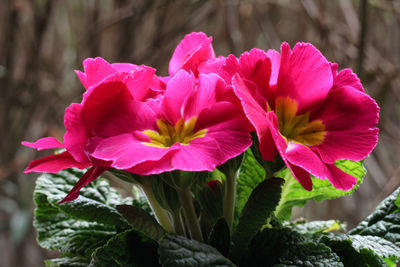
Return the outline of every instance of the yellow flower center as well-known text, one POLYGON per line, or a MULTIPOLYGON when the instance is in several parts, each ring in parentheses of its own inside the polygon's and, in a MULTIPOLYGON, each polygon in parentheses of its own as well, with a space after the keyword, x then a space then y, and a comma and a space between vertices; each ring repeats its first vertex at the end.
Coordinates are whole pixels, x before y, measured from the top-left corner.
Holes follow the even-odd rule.
POLYGON ((275 106, 275 112, 278 118, 279 128, 280 133, 285 137, 287 141, 294 141, 303 144, 307 146, 314 146, 318 145, 322 143, 325 137, 326 133, 324 123, 320 120, 315 120, 309 122, 310 112, 304 113, 306 114, 296 115, 298 108, 297 102, 291 98, 285 97, 281 97, 276 99, 275 106))
POLYGON ((198 138, 203 137, 207 134, 207 129, 203 129, 195 132, 194 130, 197 119, 198 118, 194 117, 185 122, 182 118, 173 126, 167 121, 161 119, 157 120, 158 131, 148 130, 143 131, 144 135, 145 134, 150 138, 151 142, 145 142, 142 144, 163 148, 168 148, 178 142, 183 145, 188 145, 192 140, 198 138))

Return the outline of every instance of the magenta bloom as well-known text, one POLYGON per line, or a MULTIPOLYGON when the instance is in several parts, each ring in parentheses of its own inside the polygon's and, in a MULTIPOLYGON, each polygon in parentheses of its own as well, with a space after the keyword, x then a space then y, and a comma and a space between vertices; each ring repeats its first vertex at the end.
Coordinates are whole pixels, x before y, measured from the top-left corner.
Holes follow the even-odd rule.
POLYGON ((93 124, 93 136, 89 138, 87 151, 90 156, 102 161, 111 162, 110 166, 114 168, 144 175, 155 174, 173 170, 196 171, 210 171, 227 160, 244 152, 251 144, 251 139, 245 118, 241 115, 241 109, 232 103, 225 97, 225 93, 228 89, 222 79, 214 74, 206 75, 201 73, 198 79, 184 70, 180 70, 168 81, 164 95, 159 99, 157 104, 139 101, 132 97, 131 93, 126 87, 117 92, 103 88, 98 88, 87 100, 85 108, 90 114, 90 121, 97 122, 93 124), (102 110, 108 114, 105 118, 98 110, 102 110))
POLYGON ((187 34, 184 38, 178 45, 175 50, 169 64, 169 74, 172 76, 182 69, 193 73, 197 78, 199 75, 199 73, 216 73, 220 66, 224 63, 225 59, 224 57, 215 57, 215 53, 212 46, 212 37, 207 37, 205 33, 199 32, 192 32, 194 33, 187 34))
POLYGON ((357 179, 345 173, 335 166, 334 162, 339 159, 362 160, 372 151, 377 142, 378 129, 376 127, 379 117, 379 108, 374 100, 366 95, 358 78, 351 70, 347 69, 337 72, 337 65, 328 62, 318 50, 310 44, 297 43, 292 51, 287 43, 282 43, 280 54, 272 49, 267 52, 255 49, 241 55, 240 60, 232 56, 227 58, 226 63, 222 68, 222 76, 228 81, 232 76, 232 82, 236 94, 240 99, 246 115, 257 133, 260 145, 259 149, 265 160, 272 160, 278 152, 297 180, 308 190, 313 189, 310 174, 322 179, 328 179, 335 188, 343 190, 350 190, 355 184, 357 179))
POLYGON ((45 157, 31 162, 24 173, 37 172, 46 172, 55 173, 63 169, 74 167, 81 169, 92 166, 79 181, 62 202, 74 200, 78 197, 80 188, 81 188, 95 179, 110 167, 110 163, 92 158, 86 151, 89 139, 96 134, 94 127, 110 116, 110 112, 111 106, 104 110, 100 109, 93 110, 86 107, 96 107, 96 103, 90 102, 93 95, 98 96, 97 91, 108 90, 113 93, 97 97, 101 99, 110 95, 125 92, 131 97, 139 101, 145 101, 150 97, 156 95, 155 88, 160 89, 161 82, 157 84, 157 77, 155 77, 155 69, 145 66, 139 66, 124 63, 110 64, 100 58, 95 59, 88 59, 84 61, 85 73, 77 71, 79 77, 87 90, 83 96, 82 104, 73 103, 65 110, 64 123, 66 128, 66 132, 64 136, 64 144, 51 137, 42 138, 34 143, 22 142, 22 144, 39 150, 55 148, 64 148, 66 151, 62 153, 45 157), (95 120, 91 112, 95 112, 98 116, 95 120))

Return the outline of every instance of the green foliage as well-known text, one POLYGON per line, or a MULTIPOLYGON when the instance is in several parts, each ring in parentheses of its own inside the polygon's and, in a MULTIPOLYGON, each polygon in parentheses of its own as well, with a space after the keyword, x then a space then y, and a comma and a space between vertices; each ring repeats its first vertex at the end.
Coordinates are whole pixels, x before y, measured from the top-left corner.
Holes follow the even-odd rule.
POLYGON ((269 178, 261 183, 254 189, 242 211, 236 230, 232 236, 233 244, 231 252, 231 258, 236 262, 239 260, 243 252, 251 240, 266 222, 275 209, 280 200, 281 188, 284 180, 280 178, 269 178))
POLYGON ((188 267, 195 266, 212 267, 235 266, 232 262, 219 253, 216 249, 210 246, 194 240, 190 240, 180 236, 172 235, 166 235, 159 245, 160 263, 165 267, 188 267))
POLYGON ((166 234, 166 230, 163 229, 158 223, 155 218, 148 213, 144 210, 142 208, 130 205, 118 205, 117 208, 118 212, 131 224, 134 229, 141 232, 154 241, 158 241, 166 234))
POLYGON ((229 252, 230 242, 230 232, 229 227, 225 219, 224 218, 220 218, 213 227, 208 239, 210 245, 216 248, 222 255, 227 256, 228 256, 229 252))
POLYGON ((240 215, 242 210, 246 203, 254 188, 265 179, 265 172, 264 170, 254 157, 254 155, 249 148, 245 153, 244 157, 239 173, 237 180, 237 193, 236 198, 235 217, 234 224, 236 227, 240 215))
MULTIPOLYGON (((34 195, 35 203, 37 207, 35 211, 34 225, 38 234, 38 241, 41 246, 45 248, 59 251, 63 254, 61 258, 46 261, 47 266, 87 266, 91 260, 91 254, 100 247, 105 246, 103 249, 107 252, 107 242, 114 240, 113 247, 116 243, 116 240, 122 240, 117 233, 131 229, 130 225, 119 213, 116 209, 117 205, 131 203, 132 199, 128 198, 124 199, 114 189, 109 186, 108 182, 100 178, 80 190, 80 196, 77 200, 59 205, 57 204, 69 191, 82 175, 82 171, 71 169, 54 174, 43 174, 37 180, 34 195)), ((144 240, 138 233, 132 231, 129 237, 136 236, 135 244, 145 248, 147 243, 140 241, 144 240)), ((123 250, 120 250, 120 257, 131 257, 128 255, 123 255, 123 250)), ((157 251, 157 247, 152 246, 153 251, 157 251)), ((121 242, 120 246, 125 246, 121 242)), ((157 258, 156 254, 152 256, 157 258)), ((105 260, 103 256, 101 260, 105 260)))
POLYGON ((338 257, 329 247, 315 241, 306 239, 304 236, 288 228, 265 228, 263 231, 256 235, 250 244, 246 253, 242 258, 240 266, 343 266, 338 257))
POLYGON ((108 241, 107 244, 96 249, 92 256, 92 260, 89 266, 92 267, 100 267, 117 266, 121 267, 130 266, 140 267, 155 266, 159 266, 158 262, 157 243, 144 237, 134 230, 128 230, 115 236, 108 241))
POLYGON ((341 231, 345 228, 344 227, 339 221, 335 220, 329 220, 325 221, 320 221, 302 222, 298 222, 291 224, 291 228, 296 231, 302 234, 314 234, 326 232, 337 231, 341 231))
POLYGON ((332 199, 351 194, 354 192, 361 182, 366 172, 361 162, 346 160, 338 160, 335 164, 343 171, 357 178, 357 184, 352 191, 344 191, 336 189, 330 184, 328 180, 323 180, 313 177, 313 187, 312 191, 306 191, 292 175, 288 169, 283 170, 278 176, 285 178, 286 181, 282 190, 282 197, 278 206, 275 212, 276 217, 281 221, 288 220, 290 219, 291 213, 293 206, 304 206, 309 200, 321 201, 327 199, 332 199))
POLYGON ((399 253, 399 249, 394 244, 379 237, 369 236, 362 236, 356 235, 352 236, 343 234, 337 235, 330 234, 323 236, 320 241, 331 248, 340 258, 345 266, 368 266, 373 267, 384 266, 386 265, 384 259, 395 262, 399 253))
POLYGON ((63 267, 84 267, 88 266, 90 262, 89 262, 87 258, 83 257, 63 257, 61 258, 57 258, 45 261, 46 267, 58 267, 56 266, 63 267))
POLYGON ((383 238, 394 243, 398 246, 400 246, 400 212, 398 206, 397 206, 400 188, 395 191, 395 192, 385 199, 377 206, 376 210, 363 221, 356 227, 349 232, 349 234, 354 235, 356 234, 365 236, 367 235, 374 236, 378 236, 383 238))

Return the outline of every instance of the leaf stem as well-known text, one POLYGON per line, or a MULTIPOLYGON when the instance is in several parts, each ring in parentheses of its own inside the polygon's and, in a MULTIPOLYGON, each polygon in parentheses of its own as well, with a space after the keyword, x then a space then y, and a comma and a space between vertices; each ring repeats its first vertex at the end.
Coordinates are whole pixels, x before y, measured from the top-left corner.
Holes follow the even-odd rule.
POLYGON ((151 187, 151 185, 147 179, 141 179, 140 182, 140 186, 146 196, 149 203, 156 217, 158 222, 168 231, 170 232, 174 232, 174 228, 172 224, 167 211, 160 206, 155 197, 153 191, 151 187))
POLYGON ((174 224, 175 232, 176 233, 179 235, 183 236, 187 236, 186 235, 183 225, 182 219, 180 213, 180 209, 177 209, 171 212, 174 224))
POLYGON ((201 242, 204 242, 200 226, 195 209, 193 203, 192 194, 191 196, 190 188, 185 188, 183 189, 179 189, 177 190, 179 198, 180 201, 182 206, 184 215, 186 220, 185 221, 187 224, 188 229, 190 233, 191 238, 201 242))
POLYGON ((225 184, 225 190, 223 204, 223 216, 225 219, 229 227, 231 234, 232 232, 233 223, 235 207, 236 193, 236 178, 238 174, 238 171, 234 172, 230 172, 226 173, 225 184))

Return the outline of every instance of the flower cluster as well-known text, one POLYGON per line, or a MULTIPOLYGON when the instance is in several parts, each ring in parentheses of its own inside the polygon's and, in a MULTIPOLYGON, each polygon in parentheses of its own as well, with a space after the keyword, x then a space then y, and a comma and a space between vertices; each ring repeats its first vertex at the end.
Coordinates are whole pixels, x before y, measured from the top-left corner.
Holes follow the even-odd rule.
POLYGON ((63 201, 71 201, 78 197, 81 188, 110 168, 141 175, 151 175, 178 170, 192 172, 211 171, 228 160, 237 157, 253 144, 251 134, 256 131, 258 148, 263 160, 271 161, 279 156, 305 189, 312 190, 311 174, 319 179, 327 179, 337 189, 348 190, 355 185, 356 179, 337 168, 334 162, 340 159, 361 160, 369 154, 377 143, 379 106, 366 94, 358 78, 349 68, 338 72, 338 65, 330 62, 311 44, 297 43, 292 50, 287 43, 283 43, 280 51, 254 49, 239 56, 216 57, 211 43, 213 39, 202 33, 190 33, 182 40, 175 50, 169 64, 169 76, 163 77, 157 76, 155 69, 147 66, 122 63, 110 64, 101 58, 87 59, 83 62, 85 72, 75 71, 86 90, 81 103, 74 103, 66 109, 64 120, 66 132, 62 143, 51 137, 42 138, 33 143, 23 142, 26 146, 38 149, 63 148, 64 152, 32 161, 25 172, 57 172, 63 169, 74 167, 88 170, 63 201))

